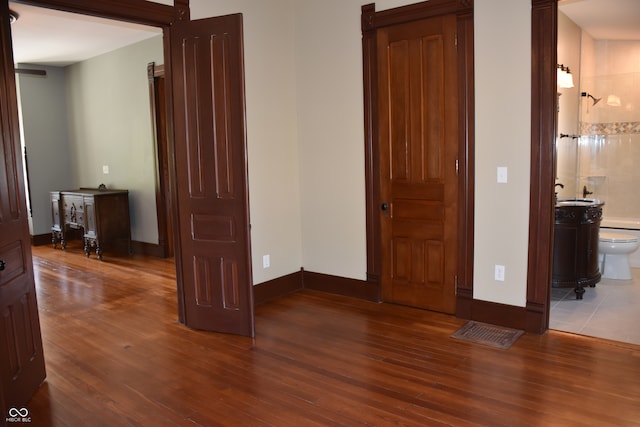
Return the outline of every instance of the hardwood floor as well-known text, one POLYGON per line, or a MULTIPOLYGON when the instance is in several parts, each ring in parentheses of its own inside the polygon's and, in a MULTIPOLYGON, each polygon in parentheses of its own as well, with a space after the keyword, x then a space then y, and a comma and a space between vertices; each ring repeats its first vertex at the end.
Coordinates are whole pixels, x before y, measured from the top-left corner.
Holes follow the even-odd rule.
POLYGON ((355 426, 359 425, 394 426, 501 426, 640 425, 640 347, 556 332, 541 336, 525 334, 507 351, 450 338, 465 322, 450 316, 395 305, 379 304, 306 290, 256 307, 256 339, 189 330, 177 322, 174 266, 171 261, 147 257, 115 258, 105 254, 104 262, 85 258, 81 251, 35 247, 34 260, 48 379, 28 405, 33 426, 355 426))

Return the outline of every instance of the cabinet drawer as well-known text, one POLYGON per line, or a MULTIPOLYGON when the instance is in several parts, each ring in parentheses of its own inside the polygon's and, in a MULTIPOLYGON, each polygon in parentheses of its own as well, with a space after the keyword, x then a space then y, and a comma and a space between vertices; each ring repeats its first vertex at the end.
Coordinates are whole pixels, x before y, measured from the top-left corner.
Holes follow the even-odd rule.
POLYGON ((65 195, 63 198, 64 220, 65 223, 73 227, 84 227, 84 206, 82 197, 70 196, 65 195))
POLYGON ((57 231, 61 231, 60 207, 60 194, 57 192, 51 192, 50 195, 51 204, 50 202, 52 221, 52 230, 57 231))

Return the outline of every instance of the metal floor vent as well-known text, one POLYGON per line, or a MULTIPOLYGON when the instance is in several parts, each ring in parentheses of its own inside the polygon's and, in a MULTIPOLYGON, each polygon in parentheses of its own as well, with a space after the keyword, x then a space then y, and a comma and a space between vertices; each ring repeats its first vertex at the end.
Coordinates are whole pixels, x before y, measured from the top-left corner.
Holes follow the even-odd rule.
POLYGON ((470 321, 451 336, 451 337, 463 340, 490 346, 502 349, 509 349, 514 342, 524 333, 524 331, 497 326, 478 322, 470 321))

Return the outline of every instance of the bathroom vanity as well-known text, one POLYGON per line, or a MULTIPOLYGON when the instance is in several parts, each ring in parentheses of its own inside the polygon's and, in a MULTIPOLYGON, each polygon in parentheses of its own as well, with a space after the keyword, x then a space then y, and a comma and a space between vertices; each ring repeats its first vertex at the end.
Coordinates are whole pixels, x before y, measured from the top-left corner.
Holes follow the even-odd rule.
POLYGON ((577 299, 582 299, 586 287, 594 287, 600 280, 601 276, 598 263, 598 252, 599 230, 604 202, 597 199, 561 199, 556 202, 554 236, 552 287, 574 287, 577 299))

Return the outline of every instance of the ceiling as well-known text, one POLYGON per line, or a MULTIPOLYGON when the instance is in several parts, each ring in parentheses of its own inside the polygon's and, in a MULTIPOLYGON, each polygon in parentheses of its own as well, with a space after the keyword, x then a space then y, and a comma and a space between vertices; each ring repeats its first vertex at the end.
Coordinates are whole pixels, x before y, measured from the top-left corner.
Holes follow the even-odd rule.
POLYGON ((600 40, 640 40, 640 0, 560 0, 558 9, 566 15, 575 23, 595 39, 600 40))
MULTIPOLYGON (((12 26, 15 62, 57 66, 66 66, 160 34, 162 29, 62 12, 10 2, 10 8, 19 14, 19 18, 12 26)), ((559 9, 578 25, 596 39, 640 40, 640 0, 560 0, 559 9)))
POLYGON ((65 66, 88 59, 155 36, 162 34, 161 28, 148 27, 119 21, 108 20, 84 15, 74 14, 9 2, 10 9, 19 15, 18 20, 11 25, 15 63, 24 63, 55 66, 65 66))

